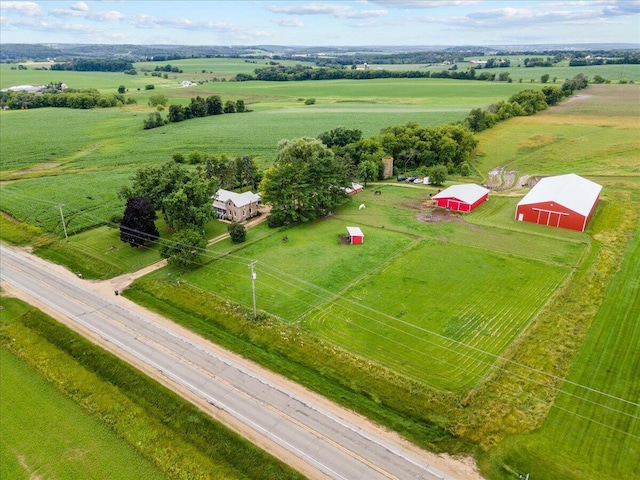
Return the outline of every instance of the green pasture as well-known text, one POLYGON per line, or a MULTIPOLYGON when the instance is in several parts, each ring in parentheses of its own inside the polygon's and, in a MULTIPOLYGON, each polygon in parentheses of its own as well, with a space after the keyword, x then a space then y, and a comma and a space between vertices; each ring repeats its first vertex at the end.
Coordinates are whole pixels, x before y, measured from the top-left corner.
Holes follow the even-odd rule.
POLYGON ((335 299, 327 296, 325 303, 305 318, 303 325, 349 350, 409 377, 439 388, 457 390, 471 387, 490 370, 494 362, 532 320, 566 276, 567 269, 437 241, 425 241, 397 257, 380 265, 377 273, 368 275, 335 299))
POLYGON ((2 374, 0 385, 0 427, 2 431, 0 438, 0 477, 15 480, 39 478, 56 479, 79 479, 112 478, 115 471, 119 479, 160 479, 166 477, 105 425, 90 416, 72 400, 62 394, 35 371, 3 347, 0 351, 0 363, 2 374))
MULTIPOLYGON (((346 234, 346 224, 339 220, 326 220, 270 235, 255 243, 226 255, 219 256, 224 245, 213 245, 210 256, 213 260, 194 272, 182 274, 179 279, 250 308, 252 303, 249 263, 255 259, 257 276, 256 285, 259 308, 290 322, 298 318, 317 305, 325 301, 327 296, 335 294, 353 282, 366 271, 378 268, 382 262, 397 255, 415 240, 405 236, 382 230, 367 232, 367 241, 372 246, 368 249, 338 244, 339 236, 346 234), (286 235, 288 239, 285 243, 282 238, 286 235)), ((248 230, 248 240, 254 234, 254 230, 248 230)))
MULTIPOLYGON (((577 264, 586 246, 584 239, 577 236, 569 243, 551 235, 487 228, 469 223, 459 213, 433 223, 421 219, 426 215, 447 215, 444 211, 423 206, 431 187, 376 186, 351 199, 330 217, 315 223, 268 234, 264 225, 248 232, 248 246, 234 247, 229 241, 213 244, 203 262, 203 267, 191 272, 171 274, 175 282, 184 282, 252 309, 252 293, 249 264, 255 260, 257 308, 288 322, 296 322, 347 349, 404 375, 442 388, 457 389, 472 385, 484 376, 495 360, 531 321, 566 277, 570 267, 577 264), (365 234, 365 245, 339 244, 339 236, 345 234, 347 225, 361 226, 365 234), (375 188, 383 194, 374 195, 375 188)), ((511 203, 502 203, 502 210, 511 210, 511 203)), ((159 279, 167 276, 160 271, 154 274, 159 279)))

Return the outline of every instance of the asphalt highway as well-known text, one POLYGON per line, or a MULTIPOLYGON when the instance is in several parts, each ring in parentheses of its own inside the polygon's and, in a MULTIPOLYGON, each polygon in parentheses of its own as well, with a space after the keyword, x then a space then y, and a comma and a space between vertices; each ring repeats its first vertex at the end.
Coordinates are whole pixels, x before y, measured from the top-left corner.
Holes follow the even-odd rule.
POLYGON ((430 465, 417 454, 363 426, 358 425, 300 393, 294 391, 244 364, 239 363, 194 335, 185 335, 184 331, 168 322, 158 322, 153 315, 123 307, 121 297, 101 295, 88 287, 86 281, 60 274, 26 254, 0 246, 0 278, 78 326, 79 330, 91 333, 90 337, 98 337, 124 358, 134 358, 165 378, 165 384, 190 392, 203 401, 223 411, 248 428, 256 435, 265 437, 307 465, 305 473, 313 477, 351 480, 404 479, 454 479, 430 465))

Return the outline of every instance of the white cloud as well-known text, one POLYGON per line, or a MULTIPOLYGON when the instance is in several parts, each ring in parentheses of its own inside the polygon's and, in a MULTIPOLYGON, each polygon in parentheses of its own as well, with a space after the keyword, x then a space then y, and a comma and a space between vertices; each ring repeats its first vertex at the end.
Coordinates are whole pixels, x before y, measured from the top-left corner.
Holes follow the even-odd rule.
POLYGON ((629 15, 640 14, 640 0, 636 0, 632 1, 630 0, 628 1, 620 1, 614 2, 614 5, 606 6, 604 9, 604 15, 629 15))
POLYGON ((352 7, 347 5, 341 5, 325 3, 314 3, 291 6, 280 6, 272 5, 267 7, 270 12, 288 15, 326 15, 342 19, 349 19, 368 18, 384 16, 388 13, 386 10, 356 10, 352 7))
POLYGON ((85 3, 81 1, 71 5, 70 9, 72 10, 86 12, 90 9, 89 8, 86 3, 85 3))
POLYGON ((75 4, 70 10, 64 10, 56 9, 49 12, 50 15, 61 18, 68 17, 84 18, 89 20, 101 22, 110 21, 120 21, 126 19, 127 15, 117 11, 89 11, 88 9, 76 8, 79 4, 75 4))
POLYGON ((7 12, 12 12, 21 15, 29 17, 41 16, 43 13, 38 4, 34 2, 10 1, 0 1, 0 10, 3 10, 7 12))
POLYGON ((483 3, 479 0, 369 0, 369 3, 378 4, 388 8, 407 9, 428 9, 444 7, 459 6, 467 6, 472 4, 483 3))
POLYGON ((276 19, 272 21, 282 27, 304 27, 304 24, 300 19, 296 18, 284 18, 282 19, 276 19))

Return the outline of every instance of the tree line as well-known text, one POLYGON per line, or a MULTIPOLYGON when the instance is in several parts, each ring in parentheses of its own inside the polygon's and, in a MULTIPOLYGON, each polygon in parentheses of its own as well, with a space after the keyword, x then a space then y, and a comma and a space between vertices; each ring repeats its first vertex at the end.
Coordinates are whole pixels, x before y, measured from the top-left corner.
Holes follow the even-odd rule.
POLYGON ((478 108, 472 110, 462 123, 473 132, 479 132, 489 128, 502 121, 517 116, 523 116, 532 115, 549 107, 556 105, 564 99, 572 95, 578 90, 588 87, 588 78, 582 73, 571 79, 567 79, 561 87, 551 86, 544 86, 541 91, 527 89, 516 93, 507 100, 499 102, 484 109, 478 108))
MULTIPOLYGON (((234 81, 295 81, 318 80, 348 79, 359 80, 389 78, 446 78, 468 80, 495 81, 508 81, 508 73, 498 75, 488 72, 477 73, 476 70, 483 67, 471 68, 459 72, 455 67, 437 72, 410 70, 395 71, 380 69, 347 69, 340 67, 321 67, 317 68, 300 65, 288 66, 278 65, 254 69, 254 75, 243 73, 238 74, 234 77, 234 81)), ((483 68, 496 68, 496 63, 491 66, 483 68)))
POLYGON ((150 113, 147 118, 143 121, 143 129, 149 129, 156 128, 171 123, 179 122, 191 119, 223 114, 249 112, 245 105, 244 100, 240 99, 236 101, 227 100, 224 104, 219 95, 214 95, 204 98, 200 96, 192 97, 189 104, 185 106, 175 104, 169 105, 167 118, 163 118, 159 112, 150 113))
POLYGON ((120 94, 102 94, 95 89, 65 89, 64 91, 52 90, 46 90, 41 93, 18 91, 14 91, 0 92, 0 106, 12 109, 39 108, 49 107, 72 108, 79 109, 106 108, 127 104, 136 103, 134 98, 126 98, 120 94))
POLYGON ((132 70, 134 69, 132 62, 124 59, 101 59, 97 58, 93 59, 86 59, 80 58, 67 61, 68 62, 55 63, 50 66, 50 70, 61 71, 87 71, 110 72, 122 72, 132 70))

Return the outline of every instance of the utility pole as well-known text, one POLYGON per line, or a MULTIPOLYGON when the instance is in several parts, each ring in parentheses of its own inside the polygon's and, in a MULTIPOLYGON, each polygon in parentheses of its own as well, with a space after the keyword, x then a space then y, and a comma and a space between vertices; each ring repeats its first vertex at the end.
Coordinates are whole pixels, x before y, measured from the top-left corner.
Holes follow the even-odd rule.
POLYGON ((255 284, 256 274, 254 270, 254 267, 256 263, 256 261, 252 261, 249 265, 251 269, 252 292, 253 306, 253 317, 255 321, 257 317, 256 302, 256 297, 255 284))
POLYGON ((59 203, 59 208, 62 221, 62 224, 64 231, 66 241, 68 242, 68 238, 65 221, 62 209, 62 205, 60 204, 59 203))

